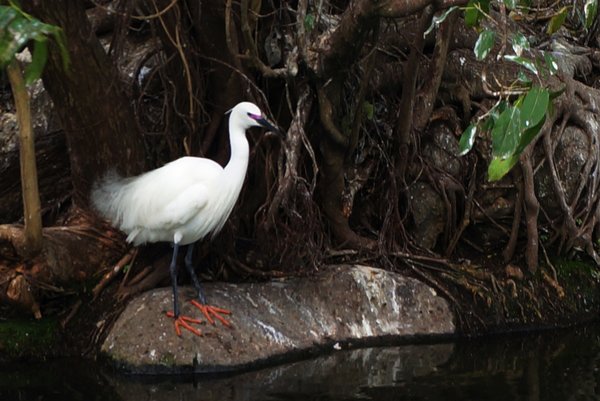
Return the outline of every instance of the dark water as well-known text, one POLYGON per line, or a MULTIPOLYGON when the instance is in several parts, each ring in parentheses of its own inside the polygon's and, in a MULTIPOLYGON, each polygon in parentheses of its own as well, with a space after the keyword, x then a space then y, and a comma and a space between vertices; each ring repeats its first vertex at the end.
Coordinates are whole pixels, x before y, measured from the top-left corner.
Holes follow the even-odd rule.
POLYGON ((95 401, 143 401, 301 400, 338 401, 361 400, 483 400, 600 400, 600 324, 574 329, 463 341, 454 343, 373 348, 350 351, 336 351, 327 356, 228 377, 158 378, 123 376, 89 362, 69 360, 23 365, 0 366, 0 401, 95 401))

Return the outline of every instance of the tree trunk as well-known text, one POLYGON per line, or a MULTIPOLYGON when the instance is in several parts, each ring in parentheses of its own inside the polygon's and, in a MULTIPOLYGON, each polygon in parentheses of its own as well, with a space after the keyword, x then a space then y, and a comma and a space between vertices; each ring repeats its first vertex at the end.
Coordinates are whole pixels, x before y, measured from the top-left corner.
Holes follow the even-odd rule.
POLYGON ((117 71, 92 30, 84 10, 84 2, 66 0, 46 1, 29 0, 22 2, 28 11, 46 22, 60 26, 65 31, 67 46, 70 56, 70 65, 66 71, 63 67, 61 56, 58 51, 51 51, 43 76, 43 80, 63 124, 69 149, 75 204, 84 207, 88 205, 90 191, 94 182, 110 168, 115 168, 122 174, 128 175, 142 172, 144 165, 144 149, 142 139, 135 122, 131 105, 118 77, 117 71))
MULTIPOLYGON (((53 132, 40 132, 36 134, 35 145, 36 158, 39 162, 37 168, 38 181, 43 219, 43 224, 48 224, 45 214, 58 208, 71 195, 71 184, 69 176, 70 166, 66 157, 67 149, 63 131, 55 131, 53 132)), ((0 214, 3 223, 18 222, 23 216, 23 208, 20 190, 19 159, 18 150, 10 149, 3 157, 2 175, 0 173, 0 214)), ((48 217, 54 217, 51 212, 48 217)))
POLYGON ((35 258, 27 254, 27 234, 21 226, 0 225, 0 251, 3 257, 0 274, 0 298, 33 312, 36 317, 42 316, 37 302, 47 290, 62 292, 55 284, 82 282, 94 276, 101 267, 122 256, 124 249, 124 238, 114 230, 98 221, 94 215, 86 211, 89 207, 89 197, 93 184, 109 169, 115 169, 121 174, 132 175, 143 171, 145 149, 128 96, 122 86, 115 66, 109 58, 92 30, 84 9, 84 2, 66 0, 48 1, 27 0, 22 5, 40 20, 59 26, 64 30, 70 61, 68 68, 64 68, 61 54, 52 47, 43 75, 43 81, 63 125, 70 158, 74 205, 64 227, 46 228, 42 232, 41 251, 35 258))

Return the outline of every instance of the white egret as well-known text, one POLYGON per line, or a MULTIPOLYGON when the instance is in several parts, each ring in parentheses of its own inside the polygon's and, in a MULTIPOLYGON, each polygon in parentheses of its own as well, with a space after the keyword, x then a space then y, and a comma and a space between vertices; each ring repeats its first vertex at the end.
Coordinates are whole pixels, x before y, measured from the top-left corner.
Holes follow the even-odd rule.
POLYGON ((229 117, 230 159, 224 168, 210 159, 195 157, 182 157, 159 168, 132 178, 123 178, 111 172, 94 186, 91 196, 92 203, 99 212, 127 235, 127 241, 135 245, 163 241, 173 243, 173 253, 170 268, 173 292, 174 310, 166 315, 174 318, 175 330, 179 336, 181 326, 200 336, 199 331, 189 324, 201 321, 180 314, 177 298, 177 257, 180 245, 189 245, 185 259, 185 265, 198 292, 198 301, 191 302, 202 311, 210 323, 214 323, 211 315, 227 325, 231 325, 222 315, 231 312, 207 304, 199 281, 192 265, 193 243, 210 234, 214 235, 222 229, 238 198, 245 178, 249 156, 249 145, 244 131, 256 125, 274 131, 278 131, 264 116, 257 106, 249 102, 241 102, 232 109, 229 117))

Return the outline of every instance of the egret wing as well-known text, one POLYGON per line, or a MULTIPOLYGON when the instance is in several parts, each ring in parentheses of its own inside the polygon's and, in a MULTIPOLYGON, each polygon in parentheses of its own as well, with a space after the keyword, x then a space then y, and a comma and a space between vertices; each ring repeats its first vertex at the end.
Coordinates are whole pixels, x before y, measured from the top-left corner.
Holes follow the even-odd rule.
POLYGON ((174 199, 160 210, 156 210, 145 217, 143 225, 134 227, 129 231, 128 241, 136 244, 136 245, 144 242, 171 241, 179 235, 181 235, 181 230, 198 214, 202 212, 208 202, 208 191, 206 186, 202 184, 197 184, 189 187, 182 192, 174 199))
POLYGON ((172 162, 160 168, 144 174, 129 182, 125 191, 127 199, 122 203, 128 205, 127 213, 123 213, 121 229, 128 233, 136 229, 156 231, 169 231, 183 224, 198 213, 206 204, 210 193, 209 188, 223 170, 219 164, 207 159, 185 157, 172 162))
POLYGON ((203 184, 195 184, 185 190, 165 207, 161 217, 161 221, 157 221, 159 227, 166 229, 173 229, 185 224, 199 213, 207 203, 209 198, 209 192, 207 187, 203 184))

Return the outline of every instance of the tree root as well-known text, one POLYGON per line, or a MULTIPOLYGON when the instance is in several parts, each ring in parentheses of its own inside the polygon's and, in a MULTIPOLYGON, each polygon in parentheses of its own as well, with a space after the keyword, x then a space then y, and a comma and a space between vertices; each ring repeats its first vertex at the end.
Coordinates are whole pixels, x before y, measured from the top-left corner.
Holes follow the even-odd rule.
MULTIPOLYGON (((374 249, 376 245, 375 241, 362 237, 354 232, 350 227, 347 217, 343 215, 342 195, 344 187, 344 163, 349 139, 334 125, 331 96, 325 88, 320 88, 318 92, 319 106, 321 122, 328 136, 321 142, 321 150, 323 154, 321 192, 323 211, 329 222, 333 234, 342 245, 364 249, 374 249)), ((339 98, 338 88, 328 89, 337 94, 333 97, 339 98)))
POLYGON ((135 260, 138 252, 138 248, 133 248, 128 251, 107 273, 105 273, 99 283, 94 287, 92 291, 93 297, 92 301, 96 299, 104 288, 112 282, 117 275, 121 273, 125 266, 129 265, 131 266, 135 260))
POLYGON ((142 292, 155 288, 162 282, 169 279, 168 256, 164 256, 154 261, 152 265, 146 266, 139 271, 131 278, 129 278, 132 270, 130 268, 123 278, 116 293, 116 298, 122 301, 142 292))
POLYGON ((293 190, 300 177, 298 173, 302 144, 304 144, 312 156, 315 176, 318 172, 313 150, 308 141, 304 129, 307 123, 313 101, 311 94, 310 88, 306 87, 302 92, 298 101, 292 122, 288 130, 283 148, 286 160, 284 172, 280 172, 278 189, 270 203, 265 220, 265 229, 269 230, 275 223, 278 210, 282 207, 287 208, 290 200, 294 192, 293 190))
POLYGON ((79 211, 78 216, 73 218, 74 226, 43 228, 43 244, 41 252, 35 258, 27 258, 23 248, 25 242, 23 226, 14 225, 0 225, 0 294, 0 298, 32 313, 37 317, 41 317, 40 300, 47 294, 66 293, 63 287, 85 282, 97 274, 97 270, 108 260, 114 260, 116 255, 123 252, 123 237, 91 216, 79 211))
POLYGON ((531 157, 535 141, 522 153, 520 161, 523 175, 524 189, 524 198, 527 235, 527 242, 525 254, 527 265, 531 273, 535 273, 538 266, 538 251, 539 247, 538 228, 538 216, 540 207, 539 202, 535 194, 534 179, 531 157))

